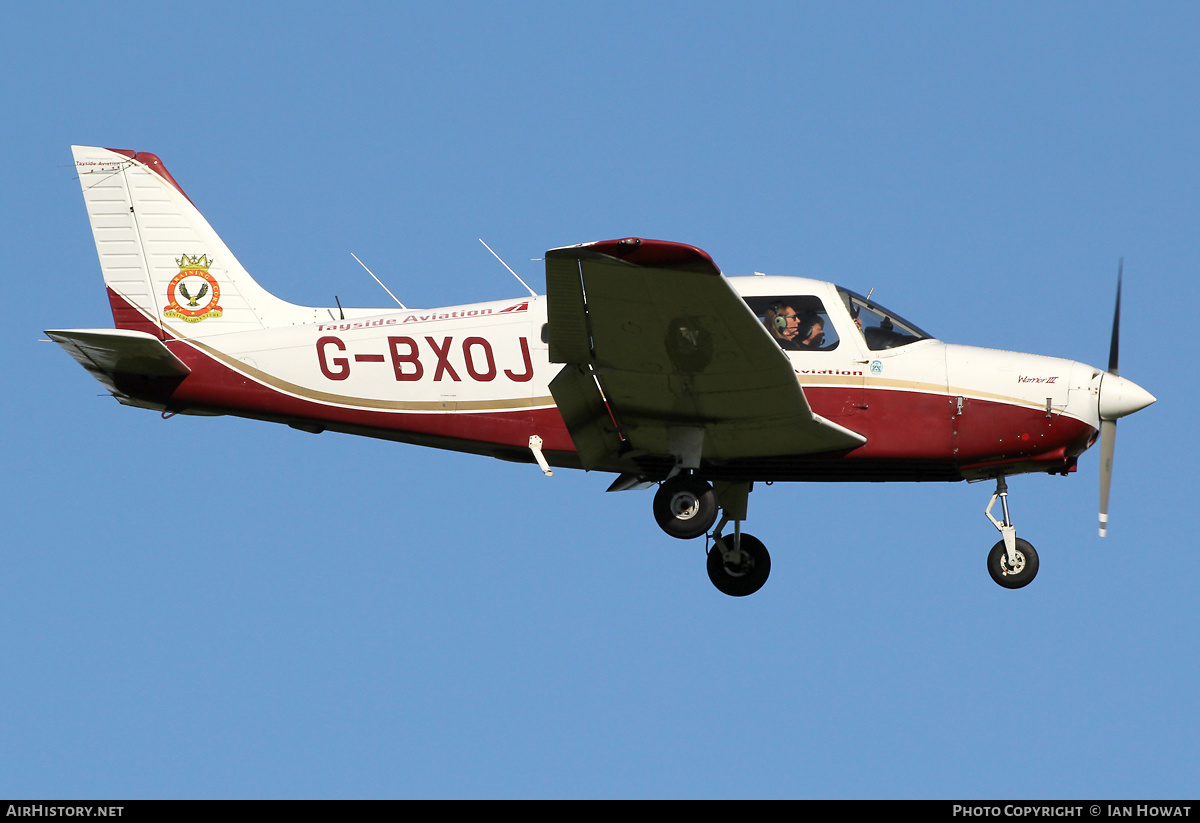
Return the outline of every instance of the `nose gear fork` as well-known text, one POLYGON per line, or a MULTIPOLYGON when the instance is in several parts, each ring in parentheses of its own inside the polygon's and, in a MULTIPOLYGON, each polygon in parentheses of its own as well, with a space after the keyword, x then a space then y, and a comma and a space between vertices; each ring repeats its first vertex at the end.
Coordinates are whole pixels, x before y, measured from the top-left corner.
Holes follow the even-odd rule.
POLYGON ((997 489, 985 510, 985 515, 1000 532, 1002 536, 1005 548, 1007 562, 1011 567, 1015 567, 1017 562, 1016 536, 1015 527, 1011 521, 1007 502, 1008 490, 1005 478, 1002 474, 997 479, 997 489), (991 511, 997 499, 1001 501, 1003 516, 1002 522, 992 516, 991 511))

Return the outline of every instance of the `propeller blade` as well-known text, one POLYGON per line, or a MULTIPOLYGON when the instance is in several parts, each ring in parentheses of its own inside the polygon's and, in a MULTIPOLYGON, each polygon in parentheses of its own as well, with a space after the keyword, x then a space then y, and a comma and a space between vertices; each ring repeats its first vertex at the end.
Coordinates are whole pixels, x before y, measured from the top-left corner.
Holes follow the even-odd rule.
POLYGON ((1123 258, 1119 259, 1118 284, 1112 334, 1110 346, 1110 354, 1108 368, 1108 373, 1118 375, 1119 335, 1119 329, 1122 279, 1123 275, 1123 258))
POLYGON ((1105 537, 1107 529, 1109 497, 1112 475, 1112 466, 1115 446, 1116 426, 1116 420, 1102 420, 1100 426, 1100 445, 1101 449, 1100 470, 1099 529, 1099 537, 1105 537))
MULTIPOLYGON (((1109 500, 1112 476, 1112 465, 1115 448, 1116 420, 1102 420, 1100 426, 1101 453, 1099 515, 1099 534, 1102 538, 1106 536, 1107 528, 1109 500)), ((1118 376, 1120 307, 1123 275, 1123 257, 1118 260, 1118 283, 1109 356, 1108 373, 1114 376, 1118 376)))
POLYGON ((1109 358, 1108 373, 1101 380, 1099 402, 1101 460, 1100 473, 1099 532, 1101 537, 1106 537, 1117 419, 1135 412, 1155 402, 1154 396, 1133 382, 1118 376, 1120 307, 1123 273, 1123 257, 1118 268, 1118 283, 1109 358))

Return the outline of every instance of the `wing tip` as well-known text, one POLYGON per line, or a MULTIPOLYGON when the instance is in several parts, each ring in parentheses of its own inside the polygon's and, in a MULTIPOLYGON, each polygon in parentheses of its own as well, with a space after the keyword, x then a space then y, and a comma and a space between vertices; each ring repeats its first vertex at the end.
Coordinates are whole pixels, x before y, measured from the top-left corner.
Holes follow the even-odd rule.
POLYGON ((585 258, 599 256, 613 258, 628 264, 648 268, 680 269, 720 275, 720 271, 708 253, 697 247, 682 243, 634 237, 627 237, 613 240, 597 241, 552 249, 546 252, 546 257, 564 257, 585 258))

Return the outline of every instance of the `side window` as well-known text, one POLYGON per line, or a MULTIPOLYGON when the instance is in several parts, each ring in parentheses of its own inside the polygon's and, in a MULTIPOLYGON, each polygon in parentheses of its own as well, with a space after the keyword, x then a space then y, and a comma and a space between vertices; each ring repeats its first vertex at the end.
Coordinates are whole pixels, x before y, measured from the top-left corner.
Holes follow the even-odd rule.
POLYGON ((746 297, 746 302, 783 349, 789 351, 829 351, 835 349, 839 342, 837 334, 820 299, 810 295, 780 295, 761 297, 746 297))

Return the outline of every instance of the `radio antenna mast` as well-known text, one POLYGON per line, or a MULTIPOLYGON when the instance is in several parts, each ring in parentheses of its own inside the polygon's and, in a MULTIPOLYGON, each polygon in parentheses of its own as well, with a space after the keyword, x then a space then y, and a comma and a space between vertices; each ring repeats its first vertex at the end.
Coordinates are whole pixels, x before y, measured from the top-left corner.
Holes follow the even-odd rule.
POLYGON ((351 251, 351 255, 385 291, 401 308, 407 310, 406 306, 398 300, 395 296, 365 264, 351 251))
POLYGON ((512 268, 507 265, 493 249, 480 238, 478 238, 479 240, 485 247, 529 292, 531 296, 535 297, 537 296, 536 292, 527 285, 512 268))

